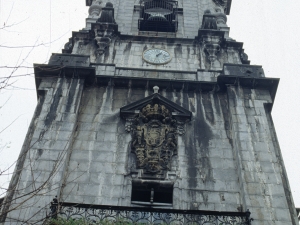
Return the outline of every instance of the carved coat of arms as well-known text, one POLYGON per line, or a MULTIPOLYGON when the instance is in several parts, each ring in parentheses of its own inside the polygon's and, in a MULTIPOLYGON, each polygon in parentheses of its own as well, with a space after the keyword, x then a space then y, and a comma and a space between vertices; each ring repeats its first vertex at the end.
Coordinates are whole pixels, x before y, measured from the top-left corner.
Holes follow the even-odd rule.
POLYGON ((125 130, 131 133, 132 137, 131 144, 131 150, 136 156, 136 169, 143 169, 143 176, 154 178, 161 178, 165 175, 164 171, 170 170, 172 157, 177 154, 177 143, 178 135, 183 135, 185 131, 184 126, 185 122, 190 120, 192 113, 157 93, 135 102, 121 108, 120 113, 122 118, 126 119, 125 130))
POLYGON ((143 108, 138 116, 134 120, 132 126, 132 140, 131 145, 132 151, 136 154, 137 158, 137 167, 142 168, 151 173, 157 173, 165 169, 170 169, 170 161, 173 155, 177 154, 177 125, 176 120, 172 118, 171 112, 162 104, 148 104, 143 108))

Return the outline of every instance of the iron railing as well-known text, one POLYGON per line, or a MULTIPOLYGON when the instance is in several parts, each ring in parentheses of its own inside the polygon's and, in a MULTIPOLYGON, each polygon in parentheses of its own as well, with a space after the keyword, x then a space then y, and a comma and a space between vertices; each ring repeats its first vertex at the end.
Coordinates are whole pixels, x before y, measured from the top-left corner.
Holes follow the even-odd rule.
POLYGON ((59 203, 56 201, 51 202, 51 212, 49 217, 55 218, 59 217, 67 220, 72 219, 82 219, 95 223, 107 222, 110 224, 118 223, 125 224, 135 224, 138 225, 147 224, 182 225, 251 225, 250 212, 225 212, 209 211, 187 210, 160 209, 156 208, 130 207, 111 206, 68 203, 59 203))

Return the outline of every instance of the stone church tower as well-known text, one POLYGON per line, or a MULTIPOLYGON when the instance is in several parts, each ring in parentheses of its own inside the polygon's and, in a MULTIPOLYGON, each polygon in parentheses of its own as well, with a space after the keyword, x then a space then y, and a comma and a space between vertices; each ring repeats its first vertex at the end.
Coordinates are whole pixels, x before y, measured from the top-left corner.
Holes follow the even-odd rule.
POLYGON ((83 218, 94 221, 129 221, 133 224, 219 224, 294 225, 298 223, 289 185, 271 115, 272 108, 279 79, 265 77, 262 67, 251 65, 241 43, 229 37, 229 27, 225 24, 230 11, 231 0, 114 0, 108 2, 101 0, 86 0, 89 11, 85 29, 73 33, 61 54, 52 54, 48 64, 34 64, 38 103, 11 182, 8 193, 1 208, 3 224, 41 224, 45 217, 83 218))

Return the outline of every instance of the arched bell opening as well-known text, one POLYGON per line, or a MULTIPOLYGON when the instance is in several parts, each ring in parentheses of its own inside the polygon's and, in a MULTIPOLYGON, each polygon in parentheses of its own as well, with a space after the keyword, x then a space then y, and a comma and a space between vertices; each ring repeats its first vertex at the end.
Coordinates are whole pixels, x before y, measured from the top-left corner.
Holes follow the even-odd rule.
POLYGON ((162 15, 152 15, 148 18, 149 19, 145 21, 143 25, 143 29, 142 30, 152 31, 161 32, 173 32, 172 24, 162 15))
POLYGON ((177 2, 175 1, 161 0, 144 0, 146 1, 141 1, 141 13, 139 21, 139 30, 142 31, 166 32, 176 32, 177 30, 177 15, 176 17, 177 9, 177 2))

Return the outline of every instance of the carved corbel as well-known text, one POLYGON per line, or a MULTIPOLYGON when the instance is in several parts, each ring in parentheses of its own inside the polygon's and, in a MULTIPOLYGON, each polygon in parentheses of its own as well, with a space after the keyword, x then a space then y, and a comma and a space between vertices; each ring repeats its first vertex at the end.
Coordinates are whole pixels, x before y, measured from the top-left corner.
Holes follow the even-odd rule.
POLYGON ((219 52, 221 48, 220 49, 221 38, 218 36, 203 36, 203 40, 202 40, 204 48, 204 50, 207 55, 208 60, 210 61, 212 69, 214 67, 218 67, 215 63, 217 59, 217 55, 219 52))
POLYGON ((112 3, 106 3, 106 6, 102 8, 101 14, 96 24, 93 24, 93 28, 95 33, 95 40, 98 46, 98 48, 96 51, 96 55, 99 56, 103 54, 109 46, 112 39, 118 31, 118 26, 115 21, 114 18, 114 9, 112 3))
POLYGON ((96 55, 98 56, 103 54, 109 46, 111 39, 107 37, 96 37, 95 39, 97 43, 98 47, 98 49, 96 51, 96 55))

